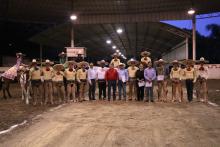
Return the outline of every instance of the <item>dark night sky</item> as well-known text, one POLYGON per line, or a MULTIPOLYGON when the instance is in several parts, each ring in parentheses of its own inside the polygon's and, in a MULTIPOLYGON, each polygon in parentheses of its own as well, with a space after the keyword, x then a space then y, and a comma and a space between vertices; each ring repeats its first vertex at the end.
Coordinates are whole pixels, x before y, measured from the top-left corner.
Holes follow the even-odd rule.
MULTIPOLYGON (((213 15, 218 17, 207 18, 201 19, 197 19, 197 23, 196 28, 197 26, 197 30, 201 35, 205 36, 209 36, 210 32, 206 29, 206 26, 209 24, 219 24, 220 26, 220 14, 218 13, 214 13, 213 15)), ((181 20, 177 21, 162 21, 164 22, 177 27, 181 28, 192 29, 192 24, 191 20, 181 20)), ((203 16, 198 16, 201 17, 208 17, 211 15, 201 15, 203 16)))

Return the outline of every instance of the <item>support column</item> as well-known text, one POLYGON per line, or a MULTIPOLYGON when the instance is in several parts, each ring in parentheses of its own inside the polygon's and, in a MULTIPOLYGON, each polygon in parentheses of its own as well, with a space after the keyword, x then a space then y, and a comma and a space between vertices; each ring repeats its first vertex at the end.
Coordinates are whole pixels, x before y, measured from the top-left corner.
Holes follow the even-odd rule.
POLYGON ((188 37, 187 37, 185 42, 186 44, 185 56, 187 60, 189 57, 189 53, 188 55, 189 49, 188 37))
POLYGON ((195 60, 196 60, 196 15, 193 15, 192 22, 192 59, 195 60))
POLYGON ((71 27, 71 47, 74 47, 74 24, 72 22, 71 27))
POLYGON ((40 44, 40 64, 42 68, 42 44, 40 44))

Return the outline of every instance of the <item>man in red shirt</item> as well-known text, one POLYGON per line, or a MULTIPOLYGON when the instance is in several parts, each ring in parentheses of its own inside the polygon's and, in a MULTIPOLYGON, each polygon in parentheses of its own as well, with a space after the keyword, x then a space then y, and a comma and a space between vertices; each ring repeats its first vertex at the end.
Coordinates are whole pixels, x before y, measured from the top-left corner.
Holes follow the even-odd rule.
POLYGON ((116 69, 114 69, 114 64, 110 64, 109 68, 106 72, 105 78, 108 84, 108 101, 110 101, 111 97, 111 87, 113 90, 113 101, 117 100, 116 99, 116 86, 118 78, 118 73, 116 69))

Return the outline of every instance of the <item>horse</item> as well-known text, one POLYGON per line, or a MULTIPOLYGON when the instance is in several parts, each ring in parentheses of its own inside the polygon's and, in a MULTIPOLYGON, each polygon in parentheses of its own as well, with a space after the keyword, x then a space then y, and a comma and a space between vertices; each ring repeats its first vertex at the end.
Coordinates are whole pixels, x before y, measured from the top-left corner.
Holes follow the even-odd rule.
POLYGON ((7 92, 9 98, 11 98, 12 97, 9 89, 10 87, 10 82, 11 84, 13 80, 5 78, 6 77, 1 77, 0 80, 0 90, 4 91, 3 92, 3 96, 6 100, 7 99, 6 92, 7 92))
POLYGON ((26 101, 25 102, 28 106, 29 102, 30 97, 31 98, 30 94, 31 88, 31 84, 29 80, 29 70, 25 70, 25 71, 19 73, 19 82, 21 87, 22 97, 22 101, 26 101))

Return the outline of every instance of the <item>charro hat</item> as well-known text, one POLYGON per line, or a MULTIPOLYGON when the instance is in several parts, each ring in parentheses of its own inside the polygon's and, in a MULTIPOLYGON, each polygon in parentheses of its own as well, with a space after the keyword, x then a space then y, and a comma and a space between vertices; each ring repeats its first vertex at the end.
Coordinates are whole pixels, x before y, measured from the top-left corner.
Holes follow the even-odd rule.
POLYGON ((143 51, 142 53, 141 51, 141 56, 150 56, 151 53, 147 51, 143 51))
POLYGON ((53 66, 53 69, 57 71, 65 70, 64 69, 64 68, 63 64, 57 64, 53 66))
POLYGON ((64 52, 62 52, 58 54, 59 58, 61 56, 66 56, 66 53, 64 52))
POLYGON ((195 61, 191 59, 187 59, 183 61, 183 64, 188 65, 194 65, 195 63, 195 61))
POLYGON ((16 56, 26 56, 26 55, 20 52, 16 53, 16 56))
POLYGON ((209 61, 207 59, 206 61, 204 57, 201 57, 200 60, 196 61, 198 63, 209 63, 209 61))
POLYGON ((140 63, 136 60, 132 58, 126 63, 130 66, 131 65, 136 65, 140 63))
POLYGON ((126 65, 124 63, 120 63, 119 66, 120 67, 121 66, 125 67, 126 65))
POLYGON ((156 61, 155 60, 155 64, 159 64, 160 63, 164 64, 168 62, 164 61, 166 60, 160 59, 156 61))
POLYGON ((110 56, 114 57, 118 57, 121 56, 117 53, 115 53, 110 56))
POLYGON ((89 63, 85 61, 81 61, 83 62, 79 62, 77 65, 79 65, 77 66, 81 68, 83 66, 88 67, 89 65, 89 63))

